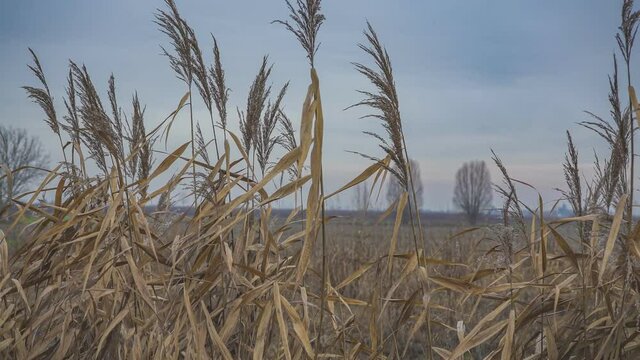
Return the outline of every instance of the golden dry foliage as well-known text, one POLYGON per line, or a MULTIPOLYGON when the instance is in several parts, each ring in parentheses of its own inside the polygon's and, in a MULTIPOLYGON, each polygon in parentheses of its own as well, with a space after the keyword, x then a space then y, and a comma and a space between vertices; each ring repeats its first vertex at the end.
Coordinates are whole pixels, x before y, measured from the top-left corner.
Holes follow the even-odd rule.
MULTIPOLYGON (((187 93, 164 122, 146 134, 137 94, 133 104, 137 125, 131 147, 109 142, 124 126, 105 111, 85 68, 72 65, 68 104, 70 124, 100 119, 101 127, 63 126, 72 141, 61 150, 72 154, 71 161, 50 171, 35 190, 14 196, 13 207, 2 210, 12 222, 0 235, 0 357, 5 359, 86 358, 129 359, 300 359, 304 358, 393 359, 420 357, 450 359, 484 358, 503 359, 637 358, 640 354, 640 314, 638 286, 640 279, 640 223, 634 223, 632 233, 624 232, 626 194, 619 199, 614 217, 601 212, 562 220, 545 220, 543 208, 531 209, 531 225, 526 229, 509 224, 471 229, 417 246, 416 232, 401 225, 408 191, 382 215, 384 219, 397 210, 384 242, 349 250, 350 244, 329 241, 320 248, 314 242, 333 221, 324 214, 324 200, 372 178, 375 186, 383 185, 392 161, 406 157, 404 139, 387 149, 388 154, 337 191, 325 196, 322 184, 323 117, 318 73, 312 66, 308 91, 302 110, 299 137, 259 176, 239 137, 226 129, 220 156, 211 163, 184 156, 194 139, 162 155, 154 167, 148 155, 156 138, 168 134, 191 95, 187 93), (171 192, 178 187, 192 187, 192 172, 202 178, 198 207, 178 214, 170 205, 171 192), (304 210, 295 209, 284 219, 275 219, 271 203, 300 194, 306 199, 304 210), (33 220, 24 231, 25 244, 10 257, 5 233, 15 230, 27 215, 33 220), (88 176, 86 151, 105 173, 92 178, 88 176), (347 251, 369 257, 357 263, 345 261, 347 251), (293 167, 295 176, 273 189, 274 180, 287 178, 293 167), (172 178, 160 187, 150 185, 163 176, 172 178), (52 202, 36 201, 46 193, 52 202)), ((317 34, 323 19, 318 0, 298 1, 291 8, 293 23, 287 26, 300 40, 313 67, 317 34)), ((35 91, 47 114, 53 113, 48 90, 35 91)), ((390 61, 369 24, 367 32, 386 62, 390 61)), ((1 181, 8 181, 15 170, 3 168, 1 181)), ((176 68, 189 75, 185 62, 175 61, 176 68)), ((179 30, 188 28, 180 17, 173 26, 179 30)), ((39 76, 46 83, 34 52, 39 76)), ((198 153, 207 149, 201 139, 198 153)), ((166 0, 176 14, 174 1, 166 0)), ((115 105, 115 88, 109 93, 115 105)), ((398 126, 398 139, 405 138, 398 126)))

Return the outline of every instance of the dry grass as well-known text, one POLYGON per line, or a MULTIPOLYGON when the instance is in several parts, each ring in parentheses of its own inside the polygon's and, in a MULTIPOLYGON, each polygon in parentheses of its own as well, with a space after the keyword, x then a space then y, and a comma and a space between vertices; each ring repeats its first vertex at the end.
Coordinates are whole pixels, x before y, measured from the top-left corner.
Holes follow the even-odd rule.
MULTIPOLYGON (((323 121, 319 79, 314 60, 318 46, 318 32, 324 19, 319 0, 298 1, 289 5, 292 23, 282 22, 300 42, 311 65, 310 80, 297 135, 293 123, 279 108, 287 86, 270 100, 269 68, 266 57, 248 94, 247 109, 240 114, 242 137, 227 131, 227 91, 219 48, 214 42, 214 64, 208 69, 192 30, 180 16, 173 1, 167 0, 168 12, 160 11, 156 21, 170 38, 174 52, 166 52, 171 66, 188 90, 175 111, 157 127, 146 130, 143 107, 135 94, 127 118, 118 104, 114 77, 109 82, 109 112, 105 109, 86 68, 71 62, 67 91, 65 124, 59 123, 40 63, 35 55, 33 69, 43 88, 26 88, 30 95, 44 109, 47 122, 59 137, 66 162, 51 170, 33 191, 14 195, 9 222, 0 236, 0 358, 107 358, 111 359, 190 358, 258 359, 265 358, 413 358, 590 359, 637 358, 640 354, 640 224, 628 216, 628 177, 632 112, 620 105, 616 76, 611 81, 614 123, 599 119, 586 125, 598 130, 611 145, 611 154, 593 181, 584 187, 572 138, 565 166, 568 188, 564 193, 578 216, 561 220, 545 218, 542 198, 536 209, 519 202, 517 188, 523 184, 509 177, 507 168, 496 155, 495 160, 505 179, 499 191, 505 199, 502 224, 468 229, 422 225, 415 206, 407 206, 412 223, 402 226, 403 211, 414 193, 390 58, 370 23, 365 33, 368 44, 360 47, 373 59, 373 66, 355 65, 374 85, 360 104, 373 107, 389 138, 378 136, 385 153, 350 182, 332 194, 324 194, 322 154, 323 121), (326 215, 324 200, 372 178, 372 192, 384 186, 388 175, 400 178, 404 190, 395 204, 378 219, 347 220, 326 215), (192 111, 191 89, 194 82, 214 123, 214 104, 225 139, 214 159, 192 111), (189 103, 192 136, 184 144, 153 161, 153 146, 159 135, 167 136, 177 116, 189 103), (193 186, 195 202, 191 211, 175 213, 170 205, 172 191, 183 184, 193 186), (285 197, 295 197, 298 206, 283 218, 275 215, 271 203, 285 197), (9 258, 7 235, 21 229, 26 243, 9 258), (172 180, 154 189, 150 183, 166 173, 172 180), (96 162, 101 173, 91 177, 86 170, 88 161, 96 162), (51 203, 35 201, 48 193, 51 203), (279 123, 283 134, 273 134, 279 123)), ((3 169, 2 180, 7 182, 18 169, 3 169)), ((623 37, 636 32, 628 23, 623 37)), ((627 8, 623 20, 635 14, 627 8)), ((631 89, 630 102, 637 103, 631 89)))

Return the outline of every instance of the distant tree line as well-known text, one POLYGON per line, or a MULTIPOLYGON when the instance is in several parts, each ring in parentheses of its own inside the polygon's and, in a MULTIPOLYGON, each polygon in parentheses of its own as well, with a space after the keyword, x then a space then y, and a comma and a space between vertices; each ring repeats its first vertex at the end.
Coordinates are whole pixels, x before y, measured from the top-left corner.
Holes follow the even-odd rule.
POLYGON ((36 137, 28 135, 27 130, 8 127, 0 125, 0 216, 13 197, 22 193, 26 188, 42 171, 38 169, 46 166, 48 158, 45 153, 40 142, 36 137))

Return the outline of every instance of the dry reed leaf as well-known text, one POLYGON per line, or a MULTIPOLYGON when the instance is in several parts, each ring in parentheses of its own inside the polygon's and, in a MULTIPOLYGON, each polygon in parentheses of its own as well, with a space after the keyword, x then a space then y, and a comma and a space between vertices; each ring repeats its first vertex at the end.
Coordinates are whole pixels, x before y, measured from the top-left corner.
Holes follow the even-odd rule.
MULTIPOLYGON (((463 280, 438 276, 430 276, 429 279, 436 284, 448 289, 458 292, 462 294, 472 293, 477 294, 486 291, 482 288, 477 286, 463 280)), ((496 271, 491 271, 492 275, 496 271)))
POLYGON ((150 297, 146 282, 144 279, 143 275, 136 264, 136 262, 133 258, 131 250, 132 249, 127 242, 125 236, 120 238, 121 245, 125 252, 125 256, 130 272, 132 276, 138 293, 151 309, 155 312, 155 306, 150 297))
POLYGON ((203 356, 206 352, 202 339, 198 336, 200 327, 199 327, 194 313, 193 308, 189 295, 190 290, 189 287, 189 283, 185 281, 183 288, 183 304, 186 311, 189 322, 191 326, 191 334, 195 340, 195 351, 203 356))
POLYGON ((559 356, 556 339, 556 335, 552 328, 548 326, 545 326, 545 335, 547 355, 550 360, 556 360, 560 358, 559 356))
POLYGON ((483 330, 473 336, 468 335, 462 343, 458 345, 455 350, 451 354, 451 359, 461 356, 466 352, 486 342, 502 331, 507 325, 507 320, 503 320, 490 326, 483 330))
POLYGON ((306 175, 295 180, 281 187, 277 190, 270 196, 266 199, 260 203, 260 206, 264 206, 274 201, 279 200, 289 195, 303 187, 305 183, 306 183, 311 179, 311 175, 306 175))
POLYGON ((251 293, 245 293, 245 299, 240 298, 235 300, 231 305, 231 308, 228 312, 228 314, 224 320, 222 329, 219 333, 221 338, 225 344, 231 336, 233 331, 236 327, 240 319, 241 306, 244 300, 250 301, 253 296, 249 296, 251 293))
POLYGON ((113 230, 113 224, 117 215, 117 211, 123 200, 124 193, 120 192, 114 197, 110 197, 109 202, 109 207, 105 216, 100 225, 99 231, 93 242, 93 247, 92 247, 89 260, 85 267, 83 278, 82 292, 86 291, 87 283, 91 274, 91 270, 94 262, 98 254, 98 247, 100 242, 106 234, 113 230))
POLYGON ((261 191, 265 185, 266 185, 279 174, 287 170, 292 163, 295 162, 300 152, 300 148, 297 148, 284 155, 260 181, 241 195, 231 201, 226 208, 219 216, 222 218, 228 215, 239 205, 251 199, 253 195, 261 191))
POLYGON ((322 156, 323 146, 324 128, 323 111, 320 90, 319 78, 316 69, 312 67, 311 72, 312 83, 314 86, 314 97, 313 110, 315 114, 313 145, 311 156, 311 171, 313 176, 315 171, 317 181, 320 182, 322 174, 322 156))
POLYGON ((450 358, 453 359, 463 355, 463 354, 481 343, 487 339, 490 338, 502 329, 506 324, 506 320, 498 323, 492 326, 486 326, 491 322, 499 315, 510 305, 510 302, 505 301, 483 317, 465 337, 452 352, 450 358))
POLYGON ((272 293, 273 291, 273 299, 278 325, 282 346, 285 356, 287 360, 292 360, 288 339, 288 332, 287 325, 284 320, 281 299, 282 299, 279 288, 278 282, 277 281, 273 283, 272 293))
POLYGON ((300 287, 301 298, 303 305, 303 320, 306 328, 309 328, 310 321, 309 314, 309 302, 307 292, 305 287, 300 287))
POLYGON ((390 276, 393 269, 393 259, 396 247, 397 247, 398 235, 400 227, 402 223, 404 210, 406 206, 408 199, 408 192, 403 192, 400 196, 397 207, 396 212, 396 217, 395 221, 388 254, 388 260, 387 267, 390 276))
POLYGON ((357 176, 348 183, 337 190, 326 196, 325 195, 325 200, 330 198, 351 188, 365 181, 370 178, 370 177, 381 169, 384 169, 384 162, 376 162, 368 167, 357 176))
MULTIPOLYGON (((438 258, 426 257, 421 253, 419 259, 418 259, 420 264, 440 265, 455 266, 466 267, 468 268, 469 266, 463 263, 454 262, 438 258)), ((414 254, 415 256, 415 251, 411 253, 397 254, 394 255, 395 258, 410 259, 414 254)))
POLYGON ((7 338, 7 339, 0 341, 0 351, 2 351, 9 348, 13 342, 13 339, 11 338, 7 338))
POLYGON ((395 199, 397 200, 391 202, 388 206, 386 210, 385 210, 380 214, 376 220, 375 225, 377 226, 379 225, 390 216, 397 207, 397 206, 399 199, 395 199))
POLYGON ((96 358, 100 354, 105 342, 109 336, 111 332, 115 329, 115 327, 119 325, 129 313, 129 308, 125 307, 110 322, 106 329, 102 333, 96 351, 96 358))
POLYGON ((449 350, 439 347, 434 347, 436 346, 432 347, 432 348, 436 354, 442 358, 443 359, 450 359, 451 357, 451 353, 449 350))
POLYGON ((508 360, 512 359, 513 355, 513 346, 515 330, 515 325, 516 319, 515 314, 515 310, 511 309, 509 313, 508 323, 505 335, 503 339, 504 343, 501 353, 501 360, 508 360))
POLYGON ((624 194, 620 199, 616 208, 615 214, 613 218, 609 234, 607 240, 605 244, 605 249, 600 268, 598 276, 598 283, 601 287, 603 277, 605 272, 608 261, 610 256, 613 251, 614 245, 618 235, 623 218, 626 203, 628 195, 624 194))
POLYGON ((9 268, 10 270, 9 263, 9 255, 8 246, 4 232, 0 229, 0 278, 4 278, 10 274, 9 268))
POLYGON ((638 104, 638 102, 635 89, 632 85, 628 87, 629 94, 632 104, 632 108, 636 113, 636 119, 638 123, 638 126, 640 126, 640 107, 638 104))
POLYGON ((556 224, 560 225, 575 222, 582 222, 593 221, 600 215, 596 214, 589 214, 591 215, 586 215, 575 217, 570 217, 554 220, 547 223, 549 224, 556 224))
POLYGON ((20 296, 22 301, 23 301, 28 315, 31 313, 31 308, 26 294, 19 280, 17 279, 12 278, 11 280, 20 296))
POLYGON ((163 132, 165 135, 165 148, 168 142, 168 139, 172 125, 181 109, 185 106, 192 93, 188 92, 183 95, 176 109, 155 129, 150 133, 155 133, 166 121, 166 120, 170 119, 163 132))
POLYGON ((49 183, 54 179, 62 164, 59 164, 52 170, 48 173, 43 181, 39 185, 36 190, 32 192, 32 195, 29 200, 20 210, 16 215, 15 213, 15 219, 8 228, 7 231, 10 231, 14 229, 18 223, 24 216, 26 211, 31 208, 33 204, 38 198, 49 183))
POLYGON ((285 297, 281 296, 281 303, 286 311, 289 317, 292 321, 292 324, 294 332, 297 336, 309 358, 316 358, 305 326, 302 320, 297 312, 293 306, 289 303, 285 297))
POLYGON ((403 269, 399 277, 396 281, 391 287, 386 294, 385 299, 386 299, 380 311, 380 317, 383 314, 386 307, 391 299, 393 295, 400 285, 406 278, 410 274, 417 268, 418 264, 418 256, 414 253, 413 256, 408 260, 403 269))
POLYGON ((543 201, 541 195, 538 195, 539 205, 539 214, 540 230, 539 228, 540 234, 540 252, 538 256, 541 260, 541 269, 543 275, 546 271, 548 259, 547 258, 547 233, 546 229, 547 227, 544 220, 544 210, 543 201))
POLYGON ((14 304, 10 304, 2 311, 2 315, 0 315, 0 329, 4 329, 1 333, 4 333, 5 323, 7 323, 7 320, 15 318, 14 313, 13 315, 16 305, 14 304))
POLYGON ((363 346, 362 343, 358 342, 359 343, 355 344, 349 353, 347 358, 350 359, 358 359, 358 356, 361 351, 363 346))
POLYGON ((224 249, 224 258, 227 269, 229 273, 233 273, 233 253, 231 249, 228 244, 225 242, 223 243, 224 249))
MULTIPOLYGON (((315 121, 313 129, 313 146, 311 150, 311 184, 307 198, 307 205, 305 229, 305 240, 301 251, 296 274, 295 276, 296 284, 301 284, 303 278, 306 272, 311 257, 311 253, 318 233, 318 226, 326 221, 320 218, 324 212, 320 213, 320 209, 324 210, 324 203, 322 177, 322 157, 323 135, 323 121, 319 87, 319 82, 316 71, 312 67, 311 72, 314 100, 309 111, 310 114, 308 119, 303 119, 303 122, 310 122, 315 113, 315 121)), ((300 165, 304 163, 303 155, 301 154, 299 165, 299 173, 301 173, 300 165)), ((305 151, 302 138, 300 147, 305 151)))
POLYGON ((379 181, 378 192, 376 197, 376 201, 378 201, 387 178, 389 171, 387 171, 388 167, 391 162, 391 156, 386 156, 385 158, 378 162, 381 166, 379 170, 375 174, 374 180, 373 180, 369 196, 371 198, 373 194, 375 188, 379 181))
POLYGON ((229 131, 227 131, 227 132, 234 142, 236 146, 236 147, 240 152, 248 167, 249 169, 251 163, 249 159, 249 155, 247 154, 241 141, 233 132, 229 131))
POLYGON ((337 290, 343 288, 362 276, 363 275, 377 262, 371 262, 362 266, 358 269, 352 273, 339 284, 336 287, 337 290))
POLYGON ((315 112, 313 105, 314 92, 315 88, 313 83, 308 86, 308 90, 302 108, 300 135, 300 146, 302 150, 299 158, 297 162, 298 169, 298 173, 301 174, 305 162, 311 147, 311 145, 313 134, 313 116, 315 112))
POLYGON ((149 182, 160 174, 166 171, 184 152, 190 144, 190 142, 187 142, 177 148, 162 161, 149 177, 144 181, 147 183, 149 182))
POLYGON ((62 198, 66 179, 63 176, 58 183, 54 197, 55 210, 53 216, 56 217, 60 216, 60 211, 61 213, 63 209, 62 206, 62 198))
POLYGON ((602 343, 599 350, 594 359, 615 359, 620 358, 619 354, 620 346, 616 343, 619 338, 617 335, 622 330, 622 326, 626 319, 626 315, 629 311, 629 307, 621 313, 619 319, 613 325, 608 332, 606 337, 602 343))
MULTIPOLYGON (((379 288, 376 286, 371 294, 369 301, 369 309, 370 307, 369 316, 369 320, 368 325, 371 348, 372 351, 377 352, 379 339, 377 318, 376 314, 378 313, 379 304, 378 303, 380 294, 379 293, 379 288)), ((382 315, 382 311, 380 311, 380 315, 382 315)))
POLYGON ((577 257, 571 248, 571 247, 561 234, 552 226, 546 226, 554 236, 554 238, 567 257, 568 257, 572 265, 575 267, 576 271, 580 271, 578 264, 578 261, 577 257))
POLYGON ((287 249, 288 248, 293 244, 300 241, 303 239, 306 232, 305 230, 302 230, 298 232, 291 235, 279 244, 283 249, 287 249))
POLYGON ((405 357, 412 340, 417 332, 424 324, 427 317, 427 310, 422 310, 416 321, 414 323, 412 327, 406 340, 406 343, 404 348, 402 357, 404 358, 405 357))
MULTIPOLYGON (((205 301, 200 302, 202 312, 205 316, 206 323, 209 335, 212 341, 218 348, 224 359, 228 360, 232 360, 233 357, 216 330, 212 320, 204 302, 205 301)), ((204 352, 201 354, 205 354, 204 352)))
POLYGON ((264 349, 266 342, 268 336, 267 331, 269 324, 273 311, 273 301, 268 301, 263 308, 258 320, 258 324, 256 332, 256 340, 254 348, 253 357, 254 360, 259 360, 263 359, 264 355, 264 349))
POLYGON ((479 227, 470 227, 458 232, 457 232, 449 237, 449 240, 452 240, 462 236, 466 234, 474 232, 483 228, 479 227))
POLYGON ((338 301, 345 305, 345 306, 349 305, 360 306, 369 306, 369 303, 365 301, 357 299, 346 297, 336 293, 336 295, 329 295, 326 297, 327 301, 333 302, 338 301))
POLYGON ((63 359, 69 350, 70 346, 71 346, 74 335, 72 331, 69 331, 69 326, 71 322, 72 318, 71 313, 67 312, 64 319, 61 331, 60 330, 61 335, 60 344, 56 350, 53 356, 53 360, 58 360, 63 359))

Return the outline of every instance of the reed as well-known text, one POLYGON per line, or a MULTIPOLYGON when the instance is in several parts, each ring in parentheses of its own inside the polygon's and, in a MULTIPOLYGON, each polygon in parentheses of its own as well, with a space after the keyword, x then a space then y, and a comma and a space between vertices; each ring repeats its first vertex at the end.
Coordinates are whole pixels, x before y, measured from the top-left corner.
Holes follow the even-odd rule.
MULTIPOLYGON (((368 133, 380 144, 380 154, 363 154, 367 160, 356 178, 325 194, 323 147, 323 105, 318 70, 319 31, 325 19, 319 0, 287 2, 288 20, 279 21, 299 42, 310 65, 310 81, 299 118, 285 115, 283 104, 289 83, 272 94, 271 65, 265 56, 246 96, 246 108, 228 115, 229 94, 217 40, 213 38, 213 62, 209 66, 192 30, 172 0, 166 0, 166 9, 157 11, 156 22, 169 39, 172 49, 164 51, 172 71, 184 84, 186 94, 165 120, 151 127, 138 94, 121 103, 114 75, 107 79, 104 98, 84 65, 70 62, 61 121, 39 60, 32 51, 32 69, 39 86, 25 88, 28 96, 42 108, 47 126, 58 136, 63 153, 71 151, 71 160, 50 169, 40 184, 21 194, 12 194, 12 213, 0 232, 0 358, 163 358, 286 359, 319 358, 567 359, 576 358, 612 359, 640 357, 640 286, 640 224, 629 215, 633 173, 633 115, 640 113, 632 86, 629 90, 629 107, 619 88, 617 59, 609 83, 611 118, 592 116, 582 124, 598 133, 609 148, 594 158, 595 175, 587 178, 581 165, 585 158, 568 132, 563 197, 571 204, 576 216, 564 219, 549 218, 542 197, 534 207, 520 200, 521 187, 536 188, 512 177, 505 164, 494 152, 494 161, 504 180, 496 189, 503 198, 502 224, 464 229, 425 227, 417 205, 408 147, 390 55, 372 25, 367 23, 361 48, 369 61, 355 64, 356 70, 370 81, 372 89, 360 91, 369 119, 376 119, 384 131, 368 133), (398 200, 375 221, 352 222, 326 212, 325 202, 367 181, 370 197, 390 177, 397 178, 403 189, 398 200), (192 134, 174 149, 162 151, 156 140, 171 133, 172 125, 187 110, 192 134), (208 139, 194 115, 192 87, 196 88, 214 128, 214 138, 208 139), (185 187, 197 199, 188 210, 172 205, 185 187), (295 198, 296 207, 286 214, 273 208, 274 201, 295 198), (224 139, 214 157, 215 129, 223 129, 224 139), (24 244, 13 250, 8 243, 20 233, 24 244), (227 121, 239 121, 241 133, 230 131, 227 121), (409 211, 411 225, 402 225, 403 211, 409 211)), ((619 40, 628 76, 636 19, 632 1, 625 1, 619 40)), ((2 167, 0 181, 9 181, 22 170, 2 167)))

